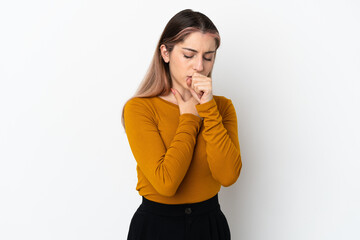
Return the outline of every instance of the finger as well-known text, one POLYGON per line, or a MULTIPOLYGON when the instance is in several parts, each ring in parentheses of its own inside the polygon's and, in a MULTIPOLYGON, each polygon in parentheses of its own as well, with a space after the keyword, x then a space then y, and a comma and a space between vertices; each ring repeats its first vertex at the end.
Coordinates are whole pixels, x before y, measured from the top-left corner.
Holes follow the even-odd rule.
POLYGON ((193 78, 192 81, 192 83, 202 82, 200 83, 208 82, 212 82, 206 78, 205 79, 199 78, 201 79, 197 78, 193 78))
POLYGON ((181 95, 175 88, 171 88, 172 91, 176 99, 178 104, 183 102, 183 99, 181 95))
POLYGON ((192 79, 190 77, 188 80, 187 78, 187 82, 186 80, 188 87, 191 87, 192 83, 192 79))
POLYGON ((199 73, 195 73, 197 72, 193 73, 192 77, 193 76, 197 76, 201 77, 202 76, 206 77, 206 76, 199 73))
POLYGON ((199 94, 201 92, 206 92, 211 91, 212 88, 210 84, 208 83, 195 83, 193 87, 191 88, 193 89, 199 94))
POLYGON ((207 81, 211 82, 212 80, 211 78, 204 75, 194 75, 193 77, 192 75, 192 80, 195 81, 207 81))
POLYGON ((210 78, 192 78, 191 84, 191 88, 192 86, 194 89, 194 85, 197 84, 210 84, 211 86, 212 82, 210 78))
POLYGON ((194 79, 199 80, 210 80, 212 79, 203 75, 196 75, 191 77, 194 79))
POLYGON ((199 104, 200 103, 200 99, 201 95, 200 97, 193 89, 190 89, 190 91, 192 95, 196 100, 199 104))

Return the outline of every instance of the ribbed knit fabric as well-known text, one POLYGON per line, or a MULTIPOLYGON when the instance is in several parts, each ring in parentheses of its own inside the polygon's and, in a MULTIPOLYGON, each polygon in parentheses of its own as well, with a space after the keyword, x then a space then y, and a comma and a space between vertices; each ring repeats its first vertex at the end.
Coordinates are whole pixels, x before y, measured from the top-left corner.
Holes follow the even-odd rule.
POLYGON ((221 186, 230 186, 238 179, 242 165, 238 135, 237 116, 231 100, 225 97, 214 95, 211 101, 201 104, 197 104, 196 108, 199 114, 203 119, 193 114, 187 113, 180 115, 179 106, 158 97, 138 98, 133 98, 126 103, 124 110, 125 129, 131 150, 137 163, 137 170, 138 182, 136 187, 140 195, 152 201, 168 204, 179 204, 200 202, 210 198, 219 192, 221 186))

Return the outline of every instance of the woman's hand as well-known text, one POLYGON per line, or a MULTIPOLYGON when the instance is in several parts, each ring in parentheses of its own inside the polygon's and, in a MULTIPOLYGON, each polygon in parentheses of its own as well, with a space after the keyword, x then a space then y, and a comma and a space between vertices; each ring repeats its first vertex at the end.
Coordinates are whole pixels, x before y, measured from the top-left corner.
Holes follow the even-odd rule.
POLYGON ((201 104, 205 103, 213 99, 212 90, 212 80, 211 78, 204 75, 197 73, 192 74, 192 78, 187 80, 187 85, 191 88, 189 89, 194 98, 201 104))
POLYGON ((189 113, 194 114, 202 119, 204 118, 200 117, 195 106, 197 103, 198 105, 198 100, 197 100, 193 97, 186 101, 184 101, 181 95, 177 90, 172 88, 173 89, 171 89, 176 99, 180 110, 180 114, 189 113))

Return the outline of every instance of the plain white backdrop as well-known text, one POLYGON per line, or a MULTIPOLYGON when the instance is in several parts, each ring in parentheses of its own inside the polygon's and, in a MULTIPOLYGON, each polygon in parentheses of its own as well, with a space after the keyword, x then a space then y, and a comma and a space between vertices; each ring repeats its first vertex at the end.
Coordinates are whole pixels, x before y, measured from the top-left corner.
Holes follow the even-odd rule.
POLYGON ((237 183, 220 191, 220 203, 229 222, 233 240, 351 240, 360 239, 360 156, 359 152, 360 140, 360 82, 360 5, 358 1, 345 0, 331 1, 319 0, 297 1, 280 0, 268 1, 149 1, 88 1, 82 0, 36 1, 0 1, 0 240, 33 240, 111 240, 126 239, 129 223, 141 200, 135 188, 137 179, 134 159, 120 121, 122 106, 133 94, 140 83, 148 67, 161 33, 169 19, 179 11, 188 8, 205 13, 215 23, 222 38, 213 73, 213 91, 232 100, 237 111, 243 168, 237 183))

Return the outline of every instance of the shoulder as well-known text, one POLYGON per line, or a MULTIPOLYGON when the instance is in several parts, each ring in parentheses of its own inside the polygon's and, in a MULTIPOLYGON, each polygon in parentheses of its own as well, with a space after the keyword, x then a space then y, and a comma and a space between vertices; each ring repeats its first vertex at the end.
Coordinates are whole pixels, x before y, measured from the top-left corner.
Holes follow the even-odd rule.
POLYGON ((235 116, 236 118, 236 111, 231 99, 224 96, 213 96, 218 108, 219 112, 223 118, 224 119, 229 119, 234 117, 235 116))
POLYGON ((137 116, 146 116, 152 119, 155 114, 155 111, 153 101, 151 97, 133 97, 126 102, 124 106, 124 116, 128 115, 137 116))
POLYGON ((220 95, 213 95, 213 96, 215 100, 215 101, 220 102, 226 102, 230 100, 230 99, 224 96, 220 95))
POLYGON ((231 105, 232 105, 232 103, 231 99, 224 96, 217 95, 213 95, 213 97, 219 109, 225 109, 231 105))
POLYGON ((151 98, 147 97, 131 97, 125 104, 125 109, 136 109, 140 108, 141 109, 148 108, 152 106, 151 102, 151 98))

